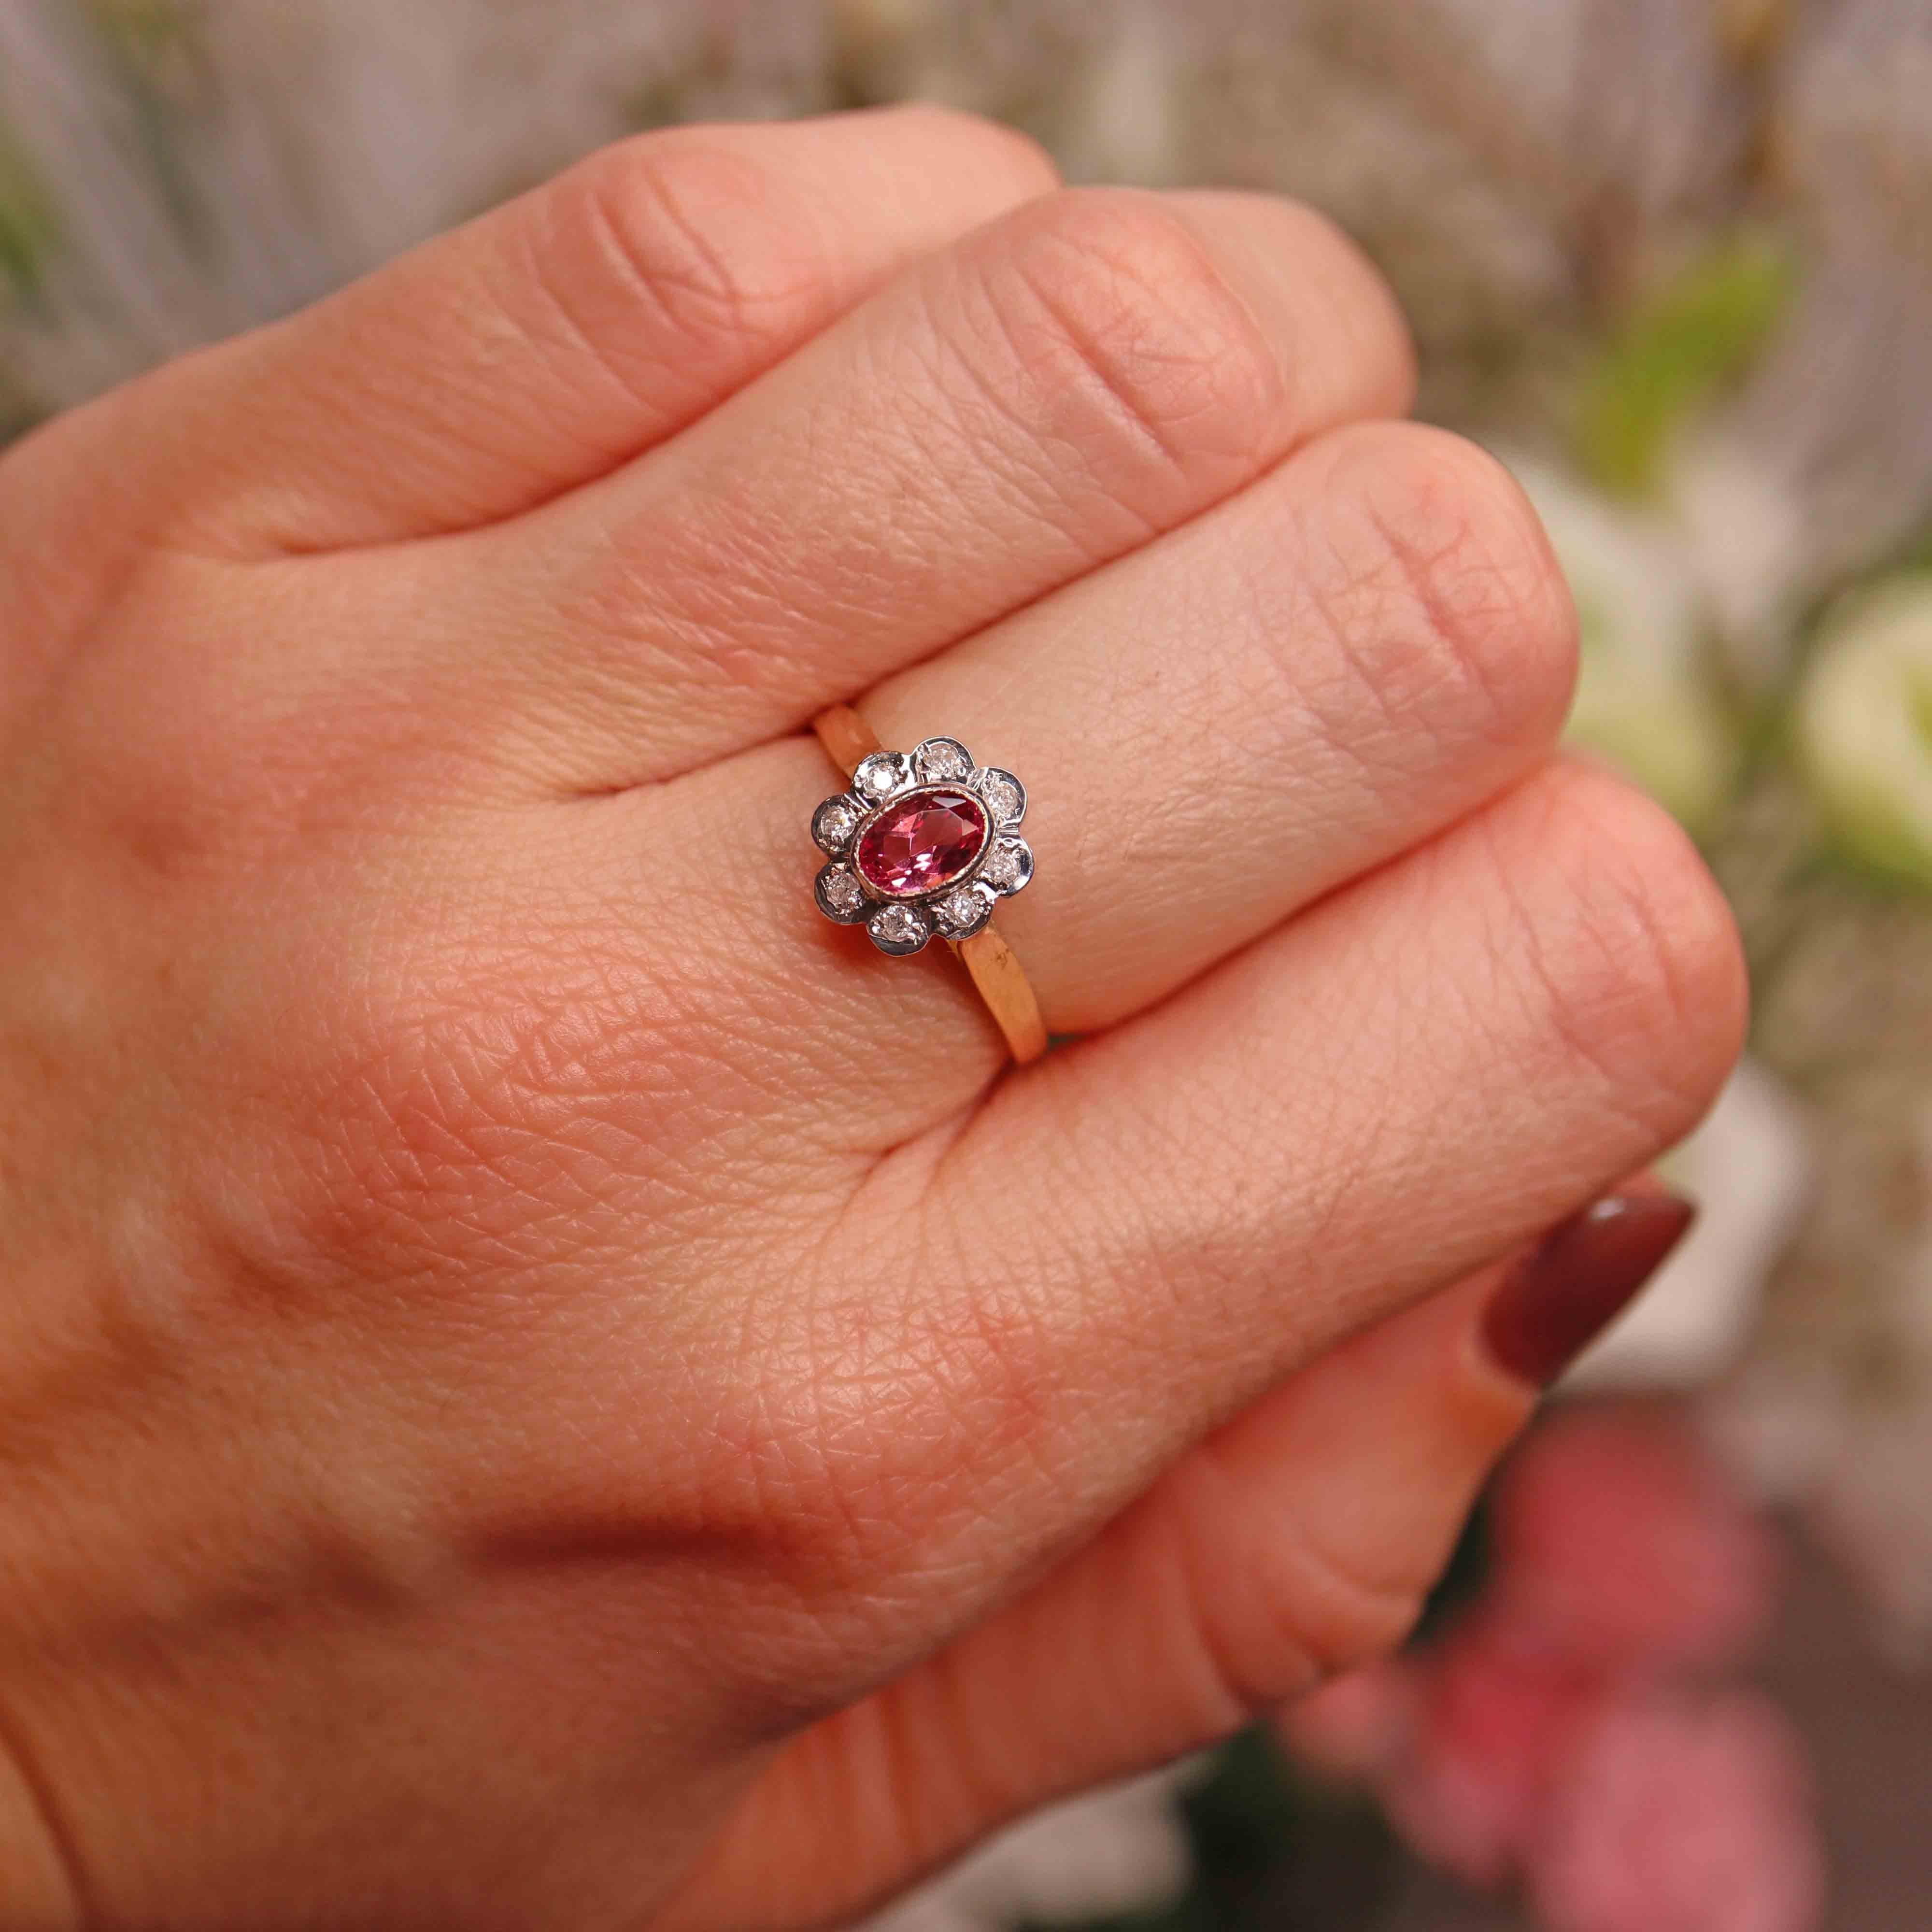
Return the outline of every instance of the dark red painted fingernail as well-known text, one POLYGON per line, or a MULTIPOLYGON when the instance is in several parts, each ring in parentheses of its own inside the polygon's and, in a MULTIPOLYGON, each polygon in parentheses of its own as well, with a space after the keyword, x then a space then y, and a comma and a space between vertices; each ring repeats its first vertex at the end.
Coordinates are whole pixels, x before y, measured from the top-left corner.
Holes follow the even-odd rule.
POLYGON ((1490 1303, 1484 1319, 1484 1334, 1492 1357, 1508 1372, 1540 1388, 1553 1382, 1635 1298, 1682 1239, 1695 1218, 1696 1208, 1682 1196, 1660 1192, 1609 1195, 1559 1225, 1511 1270, 1490 1303))

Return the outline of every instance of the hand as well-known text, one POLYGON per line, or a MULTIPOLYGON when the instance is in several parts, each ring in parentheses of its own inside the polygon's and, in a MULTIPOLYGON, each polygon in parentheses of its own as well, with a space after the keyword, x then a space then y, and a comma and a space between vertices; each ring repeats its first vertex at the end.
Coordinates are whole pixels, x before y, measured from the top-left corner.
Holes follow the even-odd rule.
POLYGON ((1481 1342, 1495 1266, 1688 1128, 1736 1051, 1742 994, 1722 902, 1672 824, 1618 783, 1552 755, 1571 678, 1572 616, 1532 518, 1496 464, 1450 436, 1404 424, 1410 353, 1386 293, 1346 243, 1307 212, 1247 196, 1060 191, 1031 147, 988 125, 922 111, 640 139, 280 326, 184 361, 50 426, 0 463, 0 1220, 8 1292, 0 1316, 0 1844, 12 1926, 776 1928, 837 1923, 1032 1803, 1192 1746, 1397 1636, 1534 1388, 1481 1342), (954 961, 886 959, 814 909, 807 818, 836 777, 804 722, 852 696, 888 745, 944 731, 1030 780, 1038 879, 1003 919, 1066 1049, 1016 1073, 954 961))

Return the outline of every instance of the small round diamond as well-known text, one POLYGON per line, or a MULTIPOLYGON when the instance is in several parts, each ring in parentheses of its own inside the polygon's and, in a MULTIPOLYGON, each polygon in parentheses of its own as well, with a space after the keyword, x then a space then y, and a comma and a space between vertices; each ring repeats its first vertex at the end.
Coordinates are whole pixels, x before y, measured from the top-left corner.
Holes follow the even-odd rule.
POLYGON ((1024 840, 1010 837, 1001 838, 987 858, 979 876, 1000 893, 1010 894, 1021 890, 1033 876, 1033 859, 1030 850, 1024 840))
POLYGON ((826 800, 818 808, 812 823, 812 835, 816 843, 826 853, 836 855, 844 850, 857 828, 860 814, 851 802, 842 796, 826 800))
POLYGON ((970 885, 955 888, 934 902, 932 909, 942 932, 950 938, 964 938, 982 926, 990 915, 992 902, 991 896, 970 885))
POLYGON ((877 802, 884 800, 908 782, 908 761, 899 754, 882 751, 869 756, 860 764, 854 775, 854 785, 862 796, 877 802))
POLYGON ((1016 826, 1025 815, 1025 793, 1018 780, 1006 772, 991 767, 979 773, 975 787, 986 803, 997 824, 1003 826, 1016 826))
POLYGON ((959 742, 944 737, 926 740, 914 752, 915 764, 921 778, 928 782, 961 779, 970 776, 974 764, 970 754, 959 742))
POLYGON ((861 884, 853 874, 836 865, 824 867, 818 875, 815 890, 819 904, 827 916, 843 923, 854 922, 863 916, 868 902, 861 884))
POLYGON ((931 928, 927 920, 916 909, 904 904, 885 907, 871 917, 867 927, 873 941, 881 950, 894 954, 918 951, 929 937, 931 928))

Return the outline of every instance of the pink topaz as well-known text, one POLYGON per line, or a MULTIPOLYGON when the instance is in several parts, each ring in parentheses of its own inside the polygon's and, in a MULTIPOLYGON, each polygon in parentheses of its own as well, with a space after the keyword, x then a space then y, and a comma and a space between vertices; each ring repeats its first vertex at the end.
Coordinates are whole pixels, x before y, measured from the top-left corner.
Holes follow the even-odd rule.
POLYGON ((853 857, 856 868, 867 884, 880 894, 898 898, 934 892, 955 880, 971 867, 986 843, 989 827, 981 801, 967 792, 946 788, 932 788, 907 794, 885 808, 860 834, 853 857))

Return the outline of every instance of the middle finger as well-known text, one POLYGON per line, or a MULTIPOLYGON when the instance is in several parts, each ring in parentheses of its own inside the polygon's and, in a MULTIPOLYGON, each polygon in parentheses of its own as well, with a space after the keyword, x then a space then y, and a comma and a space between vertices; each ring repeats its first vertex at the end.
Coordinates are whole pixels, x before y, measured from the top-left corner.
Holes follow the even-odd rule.
MULTIPOLYGON (((1200 513, 1329 427, 1406 406, 1412 364, 1402 322, 1375 272, 1322 218, 1283 201, 1234 194, 1161 196, 1109 190, 1046 196, 920 266, 673 442, 606 478, 512 524, 421 548, 406 570, 391 555, 369 594, 407 604, 383 631, 410 638, 418 715, 440 716, 465 745, 491 741, 544 792, 589 793, 668 777, 796 727, 822 705, 855 692, 1200 513)), ((412 674, 385 644, 385 681, 412 674)))
MULTIPOLYGON (((1350 879, 1426 839, 1528 772, 1554 741, 1570 686, 1574 620, 1554 562, 1520 491, 1492 458, 1440 430, 1390 423, 1336 431, 1216 511, 867 694, 862 709, 890 747, 948 734, 1031 788, 1024 831, 1039 862, 1036 881, 999 913, 1054 1032, 1088 1032, 1130 1018, 1350 879)), ((964 976, 946 958, 882 959, 860 932, 829 926, 812 904, 808 821, 817 800, 843 788, 824 754, 809 737, 762 747, 668 787, 625 793, 596 807, 622 821, 598 899, 626 908, 638 850, 664 853, 654 898, 697 909, 691 948, 660 961, 662 972, 690 974, 694 1011, 721 1002, 758 1016, 751 1036, 815 1070, 787 1084, 808 1108, 844 1087, 815 1072, 866 1064, 867 1106, 835 1102, 840 1122, 890 1144, 970 1100, 999 1060, 1000 1044, 964 976)))

